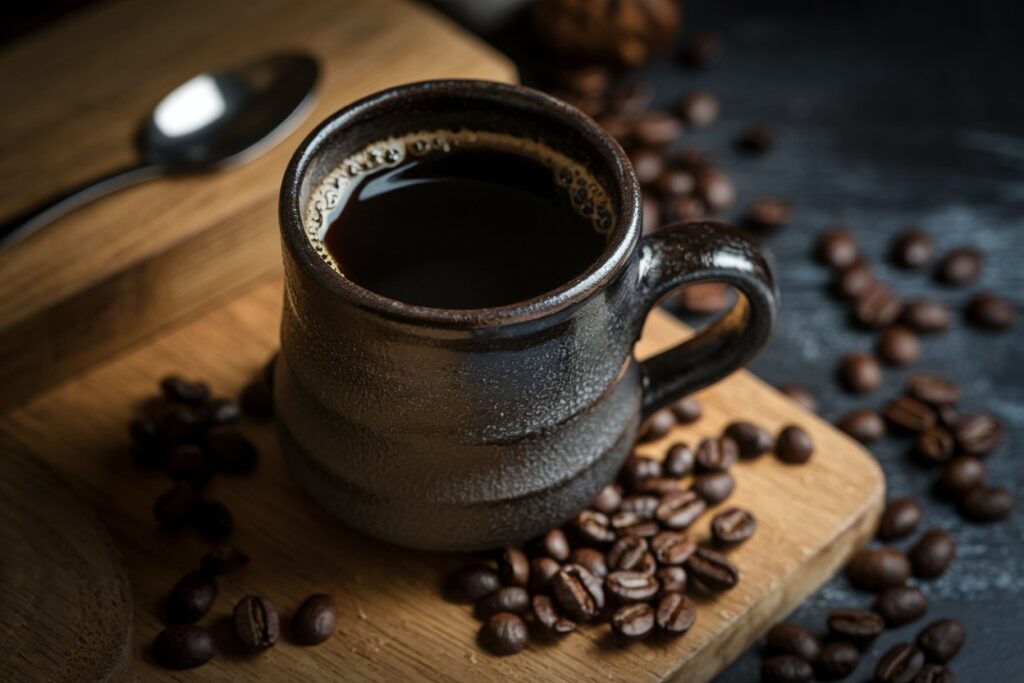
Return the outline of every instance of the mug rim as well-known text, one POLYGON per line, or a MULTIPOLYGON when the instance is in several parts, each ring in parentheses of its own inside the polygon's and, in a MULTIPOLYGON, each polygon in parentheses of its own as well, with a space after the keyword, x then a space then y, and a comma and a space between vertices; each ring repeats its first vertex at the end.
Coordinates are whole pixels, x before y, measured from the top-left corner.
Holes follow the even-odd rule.
POLYGON ((279 218, 283 243, 300 266, 307 270, 321 287, 350 303, 390 318, 418 323, 461 328, 484 327, 537 320, 579 304, 600 290, 625 267, 639 240, 641 208, 639 184, 626 155, 620 145, 591 118, 571 105, 540 91, 524 86, 493 81, 466 79, 445 79, 414 82, 381 90, 343 107, 326 118, 305 138, 293 154, 285 172, 280 193, 279 218), (557 288, 529 299, 500 306, 467 309, 430 307, 402 302, 367 289, 334 270, 314 248, 306 234, 303 217, 302 183, 311 163, 334 136, 397 100, 440 93, 482 99, 496 106, 532 105, 540 108, 559 123, 575 128, 609 168, 615 186, 608 188, 615 198, 615 225, 605 249, 589 268, 557 288))

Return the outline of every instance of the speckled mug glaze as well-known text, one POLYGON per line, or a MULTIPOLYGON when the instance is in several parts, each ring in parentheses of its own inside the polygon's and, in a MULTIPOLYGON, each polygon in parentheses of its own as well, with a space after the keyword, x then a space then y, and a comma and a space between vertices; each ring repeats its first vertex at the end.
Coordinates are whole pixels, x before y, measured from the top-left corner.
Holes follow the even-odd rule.
POLYGON ((401 86, 372 95, 333 114, 300 145, 285 174, 279 206, 286 276, 281 351, 276 367, 274 385, 279 441, 299 481, 314 499, 347 523, 367 533, 405 546, 438 550, 476 550, 521 541, 563 523, 611 481, 632 447, 639 424, 651 412, 725 375, 747 362, 767 340, 775 318, 775 292, 767 265, 748 238, 722 224, 709 221, 671 226, 641 239, 640 187, 621 148, 588 117, 554 98, 526 88, 482 81, 436 81, 401 86), (604 254, 588 271, 554 291, 528 301, 495 308, 463 310, 420 307, 385 298, 348 281, 321 258, 305 234, 303 222, 312 187, 355 151, 389 136, 441 128, 492 131, 538 140, 585 164, 613 197, 615 226, 604 254), (731 282, 742 294, 734 308, 691 340, 640 364, 632 352, 649 308, 677 286, 700 281, 731 282))

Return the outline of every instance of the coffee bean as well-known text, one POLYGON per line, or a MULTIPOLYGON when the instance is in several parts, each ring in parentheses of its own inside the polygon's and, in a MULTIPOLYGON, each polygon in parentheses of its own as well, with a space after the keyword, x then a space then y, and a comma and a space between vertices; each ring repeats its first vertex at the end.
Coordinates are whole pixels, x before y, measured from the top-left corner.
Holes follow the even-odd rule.
POLYGON ((557 561, 549 557, 543 556, 534 558, 530 561, 530 590, 534 593, 541 593, 548 590, 550 579, 560 570, 561 566, 557 561))
POLYGON ((206 554, 200 561, 200 571, 210 576, 218 576, 235 571, 249 563, 250 559, 246 554, 234 548, 222 546, 206 554))
POLYGON ((878 637, 883 631, 885 626, 884 619, 879 615, 871 611, 859 609, 840 609, 831 611, 827 617, 827 626, 832 637, 838 640, 844 640, 863 645, 878 637))
POLYGON ((854 308, 854 316, 861 325, 873 329, 881 329, 893 323, 900 315, 903 305, 898 296, 889 288, 885 285, 876 281, 871 281, 857 296, 854 308))
POLYGON ((604 95, 609 87, 610 78, 608 70, 599 66, 589 66, 568 70, 558 75, 558 80, 561 85, 576 95, 587 97, 599 97, 604 95))
POLYGON ((661 566, 655 573, 655 577, 659 582, 662 596, 674 592, 685 592, 687 583, 687 575, 682 566, 661 566))
POLYGON ((893 400, 883 409, 883 414, 888 422, 894 429, 905 432, 918 433, 935 426, 937 422, 937 414, 930 406, 923 402, 907 396, 903 396, 893 400))
POLYGON ((1000 421, 994 416, 988 413, 978 413, 962 417, 958 420, 953 430, 954 438, 961 449, 968 454, 981 455, 988 454, 996 448, 1001 440, 1003 432, 1003 427, 1000 421))
POLYGON ((271 390, 265 383, 257 381, 249 384, 243 390, 239 398, 239 403, 243 411, 252 418, 259 420, 269 420, 274 415, 273 396, 271 390))
POLYGON ((574 520, 574 526, 582 539, 591 543, 612 543, 616 537, 615 533, 611 526, 608 516, 593 510, 585 509, 580 512, 574 520))
POLYGON ((910 576, 911 568, 909 560, 905 554, 898 549, 889 547, 878 547, 880 548, 864 549, 855 554, 847 566, 847 575, 853 585, 862 589, 877 592, 891 586, 903 584, 910 576))
POLYGON ((657 580, 654 576, 632 571, 612 571, 605 580, 605 589, 621 603, 651 600, 659 591, 659 585, 657 580))
POLYGON ((912 622, 924 616, 928 608, 928 599, 917 587, 902 585, 904 586, 893 586, 884 590, 873 603, 872 610, 882 616, 888 628, 894 628, 912 622))
POLYGON ((231 474, 241 474, 251 471, 256 465, 259 455, 257 448, 248 438, 238 432, 230 430, 218 430, 209 432, 206 438, 206 448, 213 468, 219 472, 231 474))
POLYGON ((846 389, 854 393, 865 394, 875 391, 880 385, 882 381, 882 371, 878 362, 872 357, 863 353, 854 353, 846 356, 841 360, 839 368, 839 376, 846 389))
POLYGON ((166 600, 166 611, 168 619, 173 623, 191 623, 196 621, 206 614, 212 606, 218 592, 217 582, 213 577, 202 572, 195 572, 184 576, 174 587, 166 600))
POLYGON ((905 537, 916 531, 924 516, 924 510, 919 501, 911 497, 904 497, 890 500, 882 514, 877 533, 877 537, 882 540, 891 540, 905 537))
POLYGON ((643 603, 637 603, 622 606, 613 614, 611 622, 613 632, 619 637, 629 639, 645 638, 654 630, 655 622, 655 611, 650 605, 643 603))
POLYGON ((166 397, 170 400, 196 406, 207 400, 210 395, 210 389, 208 385, 202 382, 189 382, 177 375, 170 375, 160 381, 160 387, 166 397))
POLYGON ((641 428, 638 437, 638 441, 643 442, 658 440, 666 435, 675 427, 677 420, 673 410, 667 408, 658 411, 649 417, 641 428))
POLYGON ((677 106, 677 111, 685 123, 691 127, 696 128, 704 127, 713 123, 719 117, 720 105, 718 99, 714 94, 706 91, 695 91, 684 96, 677 106))
POLYGON ((632 119, 648 109, 654 96, 653 86, 645 80, 632 80, 616 86, 609 94, 609 109, 619 115, 632 119))
POLYGON ((967 492, 960 502, 960 510, 968 519, 978 522, 990 522, 1002 520, 1012 512, 1015 502, 1013 493, 1008 489, 1002 486, 979 486, 967 492))
POLYGON ((153 646, 153 658, 164 668, 175 670, 184 670, 198 667, 210 661, 214 653, 213 639, 206 629, 193 624, 176 624, 166 627, 157 637, 153 646))
POLYGON ((682 565, 696 550, 696 543, 683 533, 672 531, 663 531, 655 536, 650 543, 650 548, 658 562, 663 565, 672 566, 682 565))
POLYGON ((1015 322, 1016 312, 1014 304, 1000 295, 990 292, 982 292, 971 298, 967 305, 967 313, 970 320, 980 326, 995 330, 1004 330, 1012 328, 1015 322))
POLYGON ((879 661, 874 672, 875 680, 881 683, 911 683, 916 675, 920 672, 924 665, 924 655, 919 649, 908 643, 898 643, 885 652, 879 661))
POLYGON ((164 454, 163 467, 165 473, 172 479, 176 481, 186 481, 196 484, 203 484, 209 480, 213 472, 209 456, 206 451, 196 444, 182 443, 174 446, 164 454))
POLYGON ((654 196, 645 193, 642 197, 642 233, 644 236, 655 233, 662 225, 662 219, 661 204, 654 196))
POLYGON ((551 588, 553 595, 558 603, 570 618, 578 622, 584 622, 594 620, 604 607, 605 597, 601 579, 596 577, 581 565, 570 564, 563 567, 551 580, 551 588))
POLYGON ((780 386, 779 390, 797 403, 805 409, 813 413, 817 413, 819 408, 818 402, 813 395, 804 388, 800 386, 792 384, 780 386))
POLYGON ((950 323, 950 314, 947 308, 940 303, 924 299, 907 301, 901 314, 901 321, 916 331, 923 334, 930 334, 948 330, 950 323))
POLYGON ((860 659, 860 652, 854 645, 844 642, 832 642, 823 646, 819 655, 814 664, 818 678, 824 680, 838 680, 848 677, 858 666, 860 659))
POLYGON ((336 625, 336 613, 333 599, 327 594, 316 594, 307 598, 300 606, 291 619, 291 629, 293 637, 297 643, 305 645, 315 645, 326 641, 334 632, 336 625))
POLYGON ((280 631, 279 619, 276 609, 269 601, 262 597, 250 595, 243 598, 234 606, 232 622, 235 639, 245 650, 252 651, 264 650, 272 646, 277 642, 280 631))
POLYGON ((570 563, 579 565, 583 567, 594 576, 600 579, 606 577, 608 573, 605 554, 593 548, 584 547, 575 549, 571 552, 570 559, 570 563))
POLYGON ((905 366, 917 361, 920 357, 921 351, 920 343, 916 335, 905 326, 895 325, 884 330, 879 338, 877 346, 877 353, 884 362, 894 366, 905 366))
POLYGON ((844 432, 861 442, 866 444, 878 441, 885 437, 887 431, 884 420, 877 412, 864 409, 859 409, 848 413, 839 419, 837 426, 844 432))
POLYGON ((639 563, 644 554, 648 552, 649 547, 646 539, 632 536, 623 536, 613 545, 606 555, 606 561, 609 568, 613 571, 634 569, 639 563))
POLYGON ((913 680, 913 683, 955 683, 955 677, 950 670, 943 666, 935 664, 925 664, 921 670, 913 680))
POLYGON ((932 529, 923 534, 911 548, 908 555, 913 567, 914 575, 923 578, 935 578, 943 574, 955 558, 957 546, 953 535, 943 529, 932 529))
POLYGON ((738 544, 750 538, 754 533, 757 527, 757 520, 750 511, 739 508, 729 508, 714 516, 711 523, 711 529, 714 540, 722 544, 738 544))
POLYGON ((695 623, 697 614, 696 607, 693 601, 680 591, 665 593, 659 601, 656 614, 656 622, 660 629, 666 633, 674 635, 680 635, 687 632, 695 623))
MULTIPOLYGON (((679 482, 676 478, 660 477, 642 480, 635 488, 638 493, 662 496, 679 490, 679 482)), ((633 523, 616 526, 614 516, 611 524, 618 530, 627 527, 633 528, 633 523)), ((643 519, 635 521, 643 521, 643 519)))
POLYGON ((662 172, 658 177, 654 185, 655 189, 662 197, 669 198, 676 198, 690 194, 695 189, 695 179, 693 174, 687 170, 676 168, 671 168, 662 172))
POLYGON ((839 269, 851 266, 858 261, 860 255, 858 246, 852 233, 847 228, 837 227, 827 231, 820 236, 817 243, 816 252, 818 260, 826 265, 839 269))
POLYGON ((687 560, 684 566, 689 578, 711 591, 725 591, 734 588, 739 582, 739 571, 733 563, 722 554, 708 548, 698 547, 694 553, 687 560))
POLYGON ((740 457, 747 459, 756 458, 771 450, 774 444, 771 434, 762 427, 746 421, 737 421, 728 425, 724 431, 724 436, 733 440, 738 447, 740 457))
POLYGON ((956 447, 953 435, 945 427, 935 426, 924 430, 919 435, 916 442, 916 452, 927 460, 936 463, 948 462, 954 454, 956 447))
POLYGON ((928 660, 940 664, 944 664, 954 658, 963 645, 966 637, 965 629, 961 622, 949 618, 938 620, 930 624, 921 631, 917 637, 916 643, 923 652, 928 660))
POLYGON ((768 683, 804 683, 812 680, 813 674, 812 665, 804 658, 792 655, 779 655, 763 660, 760 673, 761 681, 768 683))
POLYGON ((775 452, 778 458, 784 462, 792 464, 801 464, 807 462, 813 454, 814 449, 812 440, 807 432, 799 426, 790 425, 783 428, 776 439, 775 452))
POLYGON ((158 428, 163 439, 168 445, 179 443, 195 443, 201 440, 205 425, 199 420, 196 410, 186 405, 172 405, 161 416, 158 421, 158 428))
POLYGON ((663 464, 663 471, 666 476, 680 478, 687 476, 692 473, 695 463, 695 457, 693 452, 686 443, 679 442, 672 445, 667 452, 663 464))
POLYGON ((671 404, 670 408, 680 424, 690 424, 695 422, 701 418, 702 414, 702 408, 700 402, 691 397, 684 397, 671 404))
POLYGON ((633 454, 628 457, 621 470, 622 476, 626 484, 632 487, 636 487, 638 483, 648 479, 658 478, 662 476, 662 466, 661 462, 652 458, 636 454, 633 454))
MULTIPOLYGON (((658 563, 654 556, 651 552, 646 552, 641 558, 637 565, 632 571, 645 576, 654 576, 658 568, 658 563)), ((653 534, 650 538, 652 539, 658 534, 653 534)))
POLYGON ((716 33, 704 32, 694 35, 684 42, 679 51, 679 57, 683 64, 693 67, 704 68, 711 66, 719 61, 722 51, 721 41, 716 33))
POLYGON ((701 169, 696 173, 696 193, 713 212, 719 212, 728 208, 734 203, 736 195, 736 189, 732 180, 724 172, 710 167, 701 169))
POLYGON ((628 155, 638 180, 642 186, 647 186, 652 184, 661 176, 665 169, 664 154, 660 151, 645 147, 641 147, 634 150, 628 155))
POLYGON ((632 137, 639 145, 656 147, 667 145, 677 140, 682 132, 682 126, 677 118, 668 113, 655 111, 648 111, 640 115, 633 124, 632 137))
POLYGON ((621 510, 627 512, 631 512, 643 519, 653 519, 660 500, 658 496, 646 495, 634 495, 628 496, 622 499, 621 510))
POLYGON ((906 393, 910 396, 933 406, 938 406, 954 404, 960 399, 960 391, 956 384, 950 380, 936 375, 921 373, 915 373, 908 378, 906 385, 906 393))
POLYGON ((532 606, 535 623, 539 624, 547 634, 559 636, 572 632, 576 627, 575 623, 559 614, 554 602, 550 596, 541 594, 532 596, 532 606))
MULTIPOLYGON (((707 212, 703 201, 697 197, 691 196, 683 196, 674 199, 669 202, 668 209, 668 218, 665 220, 678 221, 683 221, 696 220, 704 218, 707 212)), ((720 290, 727 291, 726 287, 719 287, 720 290)))
POLYGON ((569 542, 564 532, 560 529, 552 529, 543 536, 540 543, 540 548, 541 552, 552 558, 561 562, 568 560, 570 549, 569 542))
POLYGON ((477 601, 474 611, 478 619, 485 620, 494 614, 501 612, 508 612, 523 615, 531 609, 531 602, 529 593, 523 588, 516 586, 505 586, 477 601))
POLYGON ((154 505, 154 515, 162 527, 169 530, 179 530, 189 525, 193 521, 200 502, 200 490, 191 483, 181 482, 176 484, 159 498, 154 505))
POLYGON ((735 482, 732 476, 727 472, 714 472, 700 475, 695 478, 691 490, 695 493, 709 506, 717 505, 727 499, 732 493, 735 487, 735 482))
POLYGON ((899 235, 893 246, 892 253, 893 260, 896 264, 906 268, 920 268, 927 267, 932 261, 934 252, 932 238, 922 229, 913 229, 899 235))
POLYGON ((134 418, 129 423, 129 434, 133 441, 137 444, 149 446, 164 446, 163 436, 160 432, 158 425, 154 420, 147 418, 134 418))
POLYGON ((749 153, 764 153, 770 150, 774 146, 776 137, 775 133, 773 129, 765 125, 758 124, 750 127, 743 131, 737 139, 736 144, 741 151, 749 153))
POLYGON ((195 412, 196 417, 199 423, 206 427, 224 426, 238 421, 241 416, 241 408, 236 402, 226 399, 218 398, 206 402, 199 406, 195 412))
POLYGON ((482 627, 479 636, 480 643, 493 654, 501 656, 515 654, 524 650, 529 640, 527 626, 520 616, 505 612, 500 612, 489 617, 482 627))
POLYGON ((605 487, 592 502, 591 507, 597 511, 606 515, 609 515, 617 511, 622 501, 622 490, 618 485, 612 484, 605 487))
POLYGON ((698 315, 706 315, 719 312, 727 308, 732 299, 731 289, 727 286, 719 283, 698 283, 689 285, 680 290, 677 296, 677 300, 684 311, 698 315))
POLYGON ((953 405, 947 404, 934 406, 938 419, 940 425, 951 431, 955 428, 956 424, 959 420, 959 415, 953 405))
POLYGON ((721 472, 728 471, 739 458, 739 449, 735 441, 728 437, 704 439, 699 445, 695 457, 696 468, 700 472, 721 472))
POLYGON ((977 280, 983 267, 983 255, 976 249, 968 247, 962 247, 949 251, 939 263, 936 275, 939 280, 947 285, 958 286, 965 286, 977 280))
POLYGON ((774 197, 762 197, 751 202, 743 218, 743 226, 750 230, 761 233, 774 233, 787 226, 792 221, 793 211, 791 203, 782 199, 774 197))
POLYGON ((665 527, 671 529, 684 529, 691 525, 706 509, 706 503, 699 495, 689 490, 679 490, 662 497, 655 512, 656 519, 665 527))
POLYGON ((818 657, 821 647, 819 641, 806 629, 798 624, 790 622, 782 622, 771 627, 766 636, 768 649, 773 653, 795 655, 812 661, 818 657))
POLYGON ((937 488, 939 492, 949 497, 958 498, 964 495, 969 491, 983 484, 987 476, 987 470, 983 462, 975 457, 969 456, 960 456, 950 461, 944 468, 937 482, 937 488))
POLYGON ((498 572, 503 584, 507 586, 516 586, 524 588, 529 584, 529 559, 522 549, 516 546, 507 546, 498 559, 498 572))
POLYGON ((445 591, 446 597, 457 602, 472 603, 489 594, 501 587, 501 580, 497 572, 489 567, 478 565, 470 565, 460 569, 449 578, 446 584, 445 591))
POLYGON ((835 293, 840 297, 856 301, 876 282, 874 274, 868 265, 862 261, 858 261, 850 265, 834 270, 832 286, 835 293))
POLYGON ((204 501, 198 504, 193 522, 197 531, 206 538, 213 541, 220 541, 227 537, 233 529, 233 518, 230 512, 223 504, 213 501, 204 501))

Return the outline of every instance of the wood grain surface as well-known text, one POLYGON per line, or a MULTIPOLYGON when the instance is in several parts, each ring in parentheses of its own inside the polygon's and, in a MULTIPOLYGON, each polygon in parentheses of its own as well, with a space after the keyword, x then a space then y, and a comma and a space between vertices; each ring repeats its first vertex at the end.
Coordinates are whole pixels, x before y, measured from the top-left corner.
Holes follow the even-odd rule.
MULTIPOLYGON (((672 440, 698 441, 738 417, 754 420, 773 430, 795 422, 809 429, 817 448, 807 466, 786 466, 772 456, 736 465, 737 490, 729 502, 754 510, 761 521, 756 536, 730 553, 743 574, 739 587, 713 600, 700 602, 697 625, 682 639, 618 646, 605 627, 584 628, 555 645, 532 644, 526 652, 510 658, 493 658, 474 644, 478 625, 467 606, 444 603, 438 592, 443 576, 465 560, 455 556, 408 551, 369 539, 334 521, 300 493, 277 450, 271 424, 244 423, 241 428, 260 444, 261 464, 253 475, 240 478, 219 477, 210 486, 209 497, 223 501, 234 513, 237 527, 229 541, 253 556, 250 566, 222 580, 219 601, 203 621, 218 633, 219 655, 200 672, 204 680, 367 680, 528 681, 551 680, 707 681, 838 569, 851 551, 871 536, 883 499, 884 481, 874 460, 859 446, 748 373, 740 372, 698 395, 706 417, 641 450, 660 456, 672 440), (305 596, 315 592, 332 593, 339 607, 338 631, 326 645, 306 649, 284 642, 254 658, 233 655, 223 625, 237 599, 252 592, 270 598, 287 617, 305 596)), ((140 401, 153 393, 159 377, 171 372, 208 379, 218 394, 231 395, 258 372, 277 345, 281 284, 274 278, 234 302, 151 341, 34 400, 0 420, 0 438, 24 448, 59 472, 101 514, 122 549, 135 598, 135 630, 129 676, 159 678, 163 673, 148 660, 148 646, 161 628, 156 606, 177 579, 195 566, 210 545, 193 535, 169 536, 159 532, 151 513, 152 502, 169 484, 161 474, 135 469, 129 460, 126 423, 140 401)), ((637 350, 645 356, 684 337, 686 329, 663 313, 654 313, 637 350)), ((697 539, 707 537, 707 518, 692 528, 697 539)))
POLYGON ((56 192, 134 160, 135 129, 164 94, 197 73, 244 62, 275 51, 302 49, 321 59, 322 72, 315 106, 299 128, 266 154, 247 165, 210 175, 155 181, 122 191, 81 208, 0 255, 0 411, 163 326, 244 290, 250 281, 281 269, 275 202, 286 162, 304 135, 327 115, 359 97, 399 83, 445 77, 515 80, 512 63, 429 8, 403 0, 180 0, 172 2, 113 0, 73 13, 57 25, 23 39, 0 53, 0 79, 6 92, 0 132, 0 218, 14 215, 56 192))

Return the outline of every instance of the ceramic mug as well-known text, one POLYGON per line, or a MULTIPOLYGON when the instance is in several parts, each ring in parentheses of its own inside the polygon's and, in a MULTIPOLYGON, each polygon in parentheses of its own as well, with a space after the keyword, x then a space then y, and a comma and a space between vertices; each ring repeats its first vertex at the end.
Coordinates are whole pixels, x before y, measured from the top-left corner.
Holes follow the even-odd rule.
POLYGON ((763 346, 774 325, 776 296, 769 268, 751 240, 717 221, 682 223, 641 238, 641 198, 637 180, 621 147, 587 116, 557 99, 523 87, 489 82, 452 80, 405 85, 374 94, 335 113, 304 140, 286 170, 279 203, 286 280, 280 351, 273 381, 279 441, 300 483, 314 499, 347 523, 371 535, 415 548, 468 551, 522 541, 566 521, 613 479, 632 447, 640 424, 649 414, 741 367, 763 346), (377 141, 418 131, 447 129, 495 132, 544 143, 588 168, 612 199, 614 221, 605 251, 589 270, 540 297, 501 307, 459 310, 415 306, 387 298, 350 282, 327 263, 309 235, 326 199, 313 192, 348 157, 377 141), (640 363, 632 352, 648 311, 663 297, 682 285, 712 281, 730 283, 741 293, 732 309, 691 339, 640 363))

